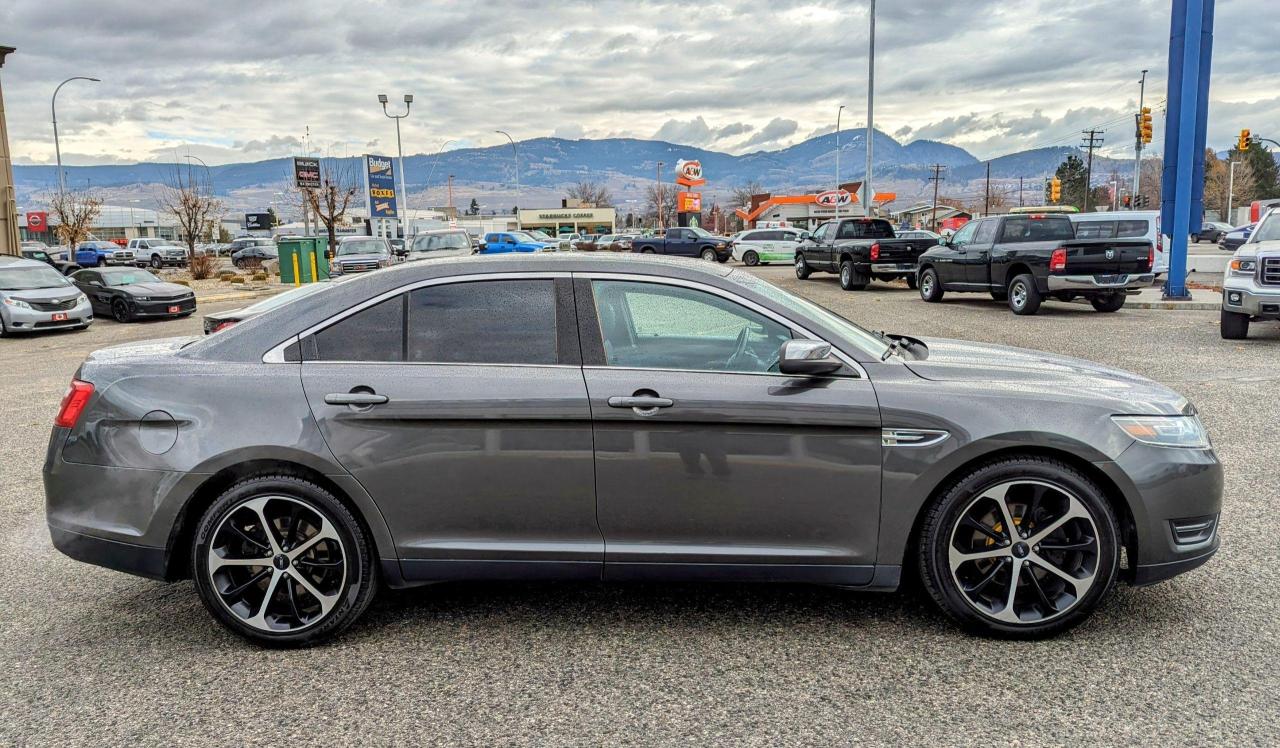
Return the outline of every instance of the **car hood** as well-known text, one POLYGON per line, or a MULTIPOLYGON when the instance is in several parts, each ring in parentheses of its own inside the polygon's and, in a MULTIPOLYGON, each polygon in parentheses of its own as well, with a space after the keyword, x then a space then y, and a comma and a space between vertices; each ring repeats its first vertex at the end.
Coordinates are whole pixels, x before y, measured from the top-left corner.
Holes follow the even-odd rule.
POLYGON ((189 294, 193 292, 190 288, 179 284, 164 282, 146 282, 113 287, 118 290, 123 290, 132 295, 155 296, 168 297, 189 294))
POLYGON ((7 296, 13 298, 31 301, 64 301, 78 297, 81 292, 77 287, 71 286, 56 286, 58 287, 41 288, 26 290, 6 290, 0 291, 0 295, 7 296))
POLYGON ((1273 256, 1280 252, 1280 240, 1266 240, 1268 241, 1253 242, 1241 245, 1237 250, 1239 256, 1244 257, 1262 255, 1273 256))
POLYGON ((947 339, 923 339, 929 354, 924 360, 904 362, 918 376, 928 380, 985 384, 1013 391, 1021 391, 1031 398, 1056 400, 1083 396, 1098 400, 1112 400, 1114 412, 1128 414, 1168 414, 1193 413, 1194 409, 1184 396, 1158 383, 1134 373, 1075 358, 1020 348, 947 339))

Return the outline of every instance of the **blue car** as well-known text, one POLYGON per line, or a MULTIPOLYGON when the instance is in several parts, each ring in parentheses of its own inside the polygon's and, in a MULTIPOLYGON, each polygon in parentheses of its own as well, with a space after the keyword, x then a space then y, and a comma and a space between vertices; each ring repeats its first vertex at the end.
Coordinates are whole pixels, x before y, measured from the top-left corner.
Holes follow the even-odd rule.
POLYGON ((526 232, 518 231, 508 231, 504 232, 494 232, 486 234, 479 248, 479 254, 494 254, 518 252, 526 253, 548 251, 556 251, 557 245, 553 242, 545 242, 539 241, 526 232))

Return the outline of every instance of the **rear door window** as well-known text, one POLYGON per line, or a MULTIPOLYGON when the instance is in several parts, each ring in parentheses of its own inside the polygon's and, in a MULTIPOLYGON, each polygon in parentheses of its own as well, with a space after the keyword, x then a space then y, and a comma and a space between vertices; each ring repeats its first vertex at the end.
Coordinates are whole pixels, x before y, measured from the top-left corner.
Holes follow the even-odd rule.
POLYGON ((402 294, 355 313, 325 328, 314 335, 315 359, 323 361, 399 362, 404 361, 404 341, 405 295, 402 294))
POLYGON ((974 236, 973 243, 977 245, 993 244, 998 224, 998 220, 984 220, 979 222, 979 225, 974 236))
POLYGON ((550 280, 504 280, 456 283, 416 289, 409 294, 407 357, 410 362, 493 364, 558 364, 556 301, 554 283, 550 280))
POLYGON ((1029 216, 1013 216, 1005 219, 1000 234, 1001 243, 1036 242, 1041 241, 1065 241, 1077 237, 1069 218, 1062 216, 1046 216, 1033 215, 1029 216))
POLYGON ((1120 238, 1142 238, 1147 236, 1149 228, 1149 223, 1145 220, 1121 220, 1116 223, 1115 237, 1120 238))

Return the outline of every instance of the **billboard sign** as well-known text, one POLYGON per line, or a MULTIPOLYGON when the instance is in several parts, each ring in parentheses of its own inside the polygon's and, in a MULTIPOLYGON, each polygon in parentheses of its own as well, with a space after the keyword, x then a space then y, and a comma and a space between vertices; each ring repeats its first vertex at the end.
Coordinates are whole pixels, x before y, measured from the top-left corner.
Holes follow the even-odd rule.
POLYGON ((319 189, 321 185, 320 162, 318 158, 308 158, 296 157, 294 161, 295 184, 298 188, 311 189, 319 189))
POLYGON ((369 217, 375 219, 397 219, 397 198, 393 160, 390 156, 365 155, 365 172, 366 192, 368 200, 369 217))
POLYGON ((702 167, 700 161, 694 160, 682 160, 676 162, 676 175, 675 180, 677 184, 691 188, 703 185, 707 181, 703 177, 702 167))
POLYGON ((247 213, 245 216, 245 224, 246 230, 257 230, 268 231, 274 228, 272 214, 267 212, 261 212, 257 213, 247 213))
POLYGON ((677 193, 677 213, 701 213, 701 193, 682 191, 677 193))
POLYGON ((26 227, 29 232, 38 233, 44 233, 48 231, 47 212, 41 211, 26 212, 26 227))

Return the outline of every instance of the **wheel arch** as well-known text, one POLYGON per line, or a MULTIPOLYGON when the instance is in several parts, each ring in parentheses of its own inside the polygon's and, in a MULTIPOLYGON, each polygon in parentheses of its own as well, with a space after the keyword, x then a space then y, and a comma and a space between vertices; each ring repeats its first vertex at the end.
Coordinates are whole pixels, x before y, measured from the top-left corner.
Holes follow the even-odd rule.
POLYGON ((1034 276, 1030 267, 1024 262, 1015 262, 1010 265, 1006 271, 1002 285, 1006 290, 1013 278, 1019 275, 1026 274, 1034 276))

